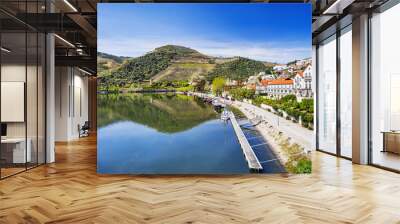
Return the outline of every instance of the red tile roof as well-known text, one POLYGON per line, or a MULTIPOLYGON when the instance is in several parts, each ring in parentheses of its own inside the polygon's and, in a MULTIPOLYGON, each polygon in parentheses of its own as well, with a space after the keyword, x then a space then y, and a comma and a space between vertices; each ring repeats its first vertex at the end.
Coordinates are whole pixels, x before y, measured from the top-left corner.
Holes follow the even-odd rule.
POLYGON ((302 72, 298 72, 297 74, 302 77, 304 77, 304 73, 301 71, 302 72))
POLYGON ((270 84, 268 83, 270 83, 274 80, 261 80, 261 85, 266 86, 270 84))
POLYGON ((268 85, 291 85, 293 84, 293 80, 288 78, 286 79, 281 79, 271 80, 269 84, 268 82, 268 85))

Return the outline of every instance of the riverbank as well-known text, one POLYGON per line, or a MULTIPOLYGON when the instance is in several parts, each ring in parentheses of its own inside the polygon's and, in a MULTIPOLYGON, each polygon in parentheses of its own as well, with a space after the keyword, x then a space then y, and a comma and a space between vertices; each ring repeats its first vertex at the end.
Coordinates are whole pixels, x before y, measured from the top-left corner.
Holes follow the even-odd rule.
POLYGON ((129 89, 131 90, 124 89, 120 89, 122 90, 114 91, 99 90, 97 93, 102 94, 122 93, 172 93, 178 93, 182 94, 183 92, 172 89, 141 89, 135 90, 129 89))
POLYGON ((263 122, 262 122, 255 126, 258 131, 264 138, 268 144, 280 161, 290 173, 311 173, 310 147, 312 143, 299 139, 299 134, 294 138, 288 136, 287 132, 283 132, 282 129, 290 129, 292 134, 297 132, 305 136, 310 134, 308 129, 294 126, 285 126, 293 123, 283 119, 276 115, 250 104, 237 101, 232 101, 230 105, 240 110, 250 120, 262 118, 263 122), (282 121, 274 120, 277 119, 281 119, 282 121))
MULTIPOLYGON (((249 119, 255 118, 256 116, 260 117, 275 129, 283 134, 289 138, 291 143, 297 143, 307 151, 312 151, 313 149, 314 131, 303 127, 298 123, 294 123, 264 109, 249 103, 239 101, 235 101, 225 100, 225 102, 229 102, 229 104, 237 108, 243 112, 249 119)), ((215 97, 213 95, 202 93, 188 93, 200 97, 215 97)))
MULTIPOLYGON (((262 118, 262 122, 254 126, 267 142, 269 146, 276 156, 289 172, 294 173, 307 173, 311 172, 311 162, 309 157, 312 146, 313 132, 299 125, 294 123, 256 106, 248 103, 238 101, 224 100, 227 104, 239 110, 250 120, 262 118)), ((210 94, 196 93, 191 93, 194 95, 200 97, 210 97, 210 94)))
MULTIPOLYGON (((283 133, 278 131, 271 125, 267 123, 262 122, 256 126, 255 127, 257 130, 263 137, 267 142, 269 146, 274 152, 275 154, 279 159, 282 164, 286 164, 289 160, 289 158, 287 154, 282 150, 279 144, 279 140, 282 141, 285 137, 283 133)), ((257 119, 257 115, 241 107, 236 103, 235 103, 231 105, 238 109, 250 120, 257 119)))
POLYGON ((283 118, 273 113, 261 108, 251 104, 244 102, 237 101, 233 101, 232 105, 245 112, 250 116, 256 116, 260 117, 264 120, 275 129, 283 134, 289 138, 291 143, 297 143, 307 151, 312 151, 313 147, 314 132, 313 131, 303 127, 299 124, 283 118))

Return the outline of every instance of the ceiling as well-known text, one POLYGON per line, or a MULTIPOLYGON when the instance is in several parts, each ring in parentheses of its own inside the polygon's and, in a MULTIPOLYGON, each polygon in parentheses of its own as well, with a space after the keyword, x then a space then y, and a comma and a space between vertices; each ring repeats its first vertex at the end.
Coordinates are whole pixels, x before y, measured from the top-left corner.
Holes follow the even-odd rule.
MULTIPOLYGON (((47 0, 49 1, 41 0, 1 0, 0 5, 0 17, 3 43, 7 43, 7 47, 14 49, 8 56, 8 58, 18 58, 18 55, 26 54, 25 49, 25 34, 26 30, 29 38, 29 32, 37 33, 50 32, 55 32, 55 43, 56 65, 65 66, 78 66, 92 74, 96 74, 97 28, 97 17, 96 6, 99 1, 95 0, 47 0)), ((28 54, 35 49, 33 45, 28 44, 27 50, 28 54)))
MULTIPOLYGON (((61 65, 78 66, 88 71, 96 75, 97 30, 97 3, 136 2, 183 2, 178 0, 173 1, 167 0, 76 0, 1 0, 0 5, 0 18, 2 31, 12 33, 25 32, 26 29, 33 31, 46 32, 53 32, 57 34, 55 42, 56 46, 56 65, 61 65)), ((315 38, 345 16, 349 14, 353 15, 381 4, 387 0, 269 0, 265 1, 261 0, 192 0, 191 2, 259 2, 280 3, 289 2, 294 3, 311 2, 313 6, 313 40, 315 38)))
MULTIPOLYGON (((15 33, 7 36, 18 36, 17 32, 23 32, 27 29, 40 32, 53 32, 57 34, 55 40, 56 65, 61 66, 77 66, 93 74, 96 74, 97 36, 97 3, 156 2, 183 2, 178 0, 173 1, 169 0, 157 0, 153 1, 147 0, 52 0, 1 0, 0 5, 0 16, 2 31, 6 33, 15 33)), ((192 0, 191 2, 268 2, 272 3, 281 2, 301 3, 305 0, 269 0, 265 1, 259 0, 192 0)), ((18 54, 16 50, 14 54, 18 54)), ((19 41, 19 38, 14 39, 19 41)))
POLYGON ((323 39, 335 33, 336 31, 341 29, 345 26, 352 23, 352 18, 359 16, 360 14, 372 12, 377 8, 390 0, 317 0, 319 1, 313 0, 313 18, 312 29, 313 43, 316 44, 323 39))

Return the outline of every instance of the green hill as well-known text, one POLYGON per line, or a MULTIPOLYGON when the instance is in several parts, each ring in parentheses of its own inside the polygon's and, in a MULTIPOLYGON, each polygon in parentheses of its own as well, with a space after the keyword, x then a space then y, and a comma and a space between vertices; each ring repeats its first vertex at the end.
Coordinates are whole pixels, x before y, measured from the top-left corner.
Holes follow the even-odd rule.
POLYGON ((187 80, 191 80, 194 78, 207 73, 213 69, 215 65, 215 64, 206 63, 191 61, 186 61, 182 62, 175 62, 173 63, 164 70, 162 71, 152 78, 154 82, 163 81, 170 81, 187 80))
POLYGON ((101 52, 98 52, 97 55, 98 58, 103 59, 108 59, 113 61, 119 64, 122 64, 124 60, 129 59, 129 57, 120 56, 116 56, 114 55, 101 52))
MULTIPOLYGON (((168 46, 161 47, 165 52, 166 50, 173 51, 177 51, 178 55, 173 59, 168 67, 151 78, 154 82, 163 81, 167 81, 190 80, 194 77, 200 76, 205 74, 212 70, 215 66, 214 61, 211 57, 204 55, 196 51, 189 48, 179 46, 171 45, 166 45, 168 46)), ((160 48, 158 48, 155 50, 159 50, 160 48)))
POLYGON ((192 49, 180 46, 171 45, 167 45, 162 47, 157 48, 153 51, 148 53, 143 56, 126 60, 119 68, 108 73, 100 74, 100 85, 112 85, 123 86, 152 79, 159 73, 167 69, 174 61, 178 61, 184 58, 189 58, 196 59, 205 57, 198 52, 192 49))
POLYGON ((109 54, 100 52, 98 52, 97 55, 97 70, 98 74, 102 73, 104 71, 117 68, 118 67, 122 64, 124 60, 128 59, 128 57, 122 57, 109 54))
POLYGON ((175 45, 164 45, 166 46, 159 47, 154 50, 154 52, 156 52, 168 54, 173 54, 176 56, 184 56, 195 55, 199 55, 201 54, 197 51, 186 47, 175 45))
POLYGON ((239 57, 235 60, 216 65, 214 69, 208 73, 207 78, 209 80, 211 80, 216 77, 223 77, 238 80, 242 80, 246 79, 250 76, 257 74, 260 72, 264 71, 267 69, 264 63, 262 62, 249 59, 241 57, 239 57))
POLYGON ((217 76, 221 76, 232 79, 246 79, 250 76, 266 70, 265 62, 257 61, 241 57, 227 58, 218 58, 212 57, 202 54, 195 50, 186 47, 173 45, 168 45, 157 48, 142 56, 134 58, 127 58, 115 56, 103 53, 100 53, 98 57, 98 66, 102 66, 98 70, 98 81, 100 87, 108 87, 113 86, 126 87, 136 83, 140 83, 152 80, 153 82, 170 81, 188 81, 193 79, 194 77, 203 76, 210 80, 217 76))

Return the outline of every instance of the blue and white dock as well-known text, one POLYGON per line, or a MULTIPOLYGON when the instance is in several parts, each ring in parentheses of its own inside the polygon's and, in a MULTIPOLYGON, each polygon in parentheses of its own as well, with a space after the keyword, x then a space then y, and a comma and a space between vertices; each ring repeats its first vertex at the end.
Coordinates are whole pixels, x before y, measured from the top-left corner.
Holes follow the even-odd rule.
POLYGON ((231 112, 229 112, 230 119, 233 127, 242 149, 246 160, 248 164, 250 171, 256 172, 260 172, 264 169, 263 168, 247 139, 242 130, 236 119, 235 115, 231 112))

